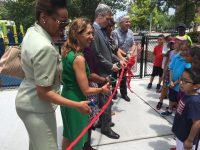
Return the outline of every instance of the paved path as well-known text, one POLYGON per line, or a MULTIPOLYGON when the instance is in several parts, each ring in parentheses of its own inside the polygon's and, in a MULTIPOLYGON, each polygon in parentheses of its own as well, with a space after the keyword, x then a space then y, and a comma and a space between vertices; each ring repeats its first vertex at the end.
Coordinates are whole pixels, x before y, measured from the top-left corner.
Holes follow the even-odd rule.
MULTIPOLYGON (((103 135, 101 135, 98 129, 92 134, 92 144, 99 150, 167 150, 175 145, 175 141, 171 132, 171 124, 174 117, 169 117, 165 118, 161 117, 155 109, 158 99, 159 95, 155 92, 156 82, 153 86, 152 90, 147 90, 146 87, 149 81, 148 77, 143 79, 136 79, 131 82, 134 93, 128 93, 131 98, 131 102, 127 102, 120 98, 114 101, 113 110, 116 114, 112 117, 115 124, 113 130, 120 134, 120 139, 116 140, 110 139, 103 135)), ((1 119, 0 128, 0 150, 28 150, 28 136, 25 129, 23 124, 16 114, 15 110, 14 101, 17 91, 18 90, 0 90, 0 121, 1 119)), ((58 108, 56 112, 57 116, 58 135, 59 147, 61 142, 62 135, 62 123, 60 113, 58 108)))

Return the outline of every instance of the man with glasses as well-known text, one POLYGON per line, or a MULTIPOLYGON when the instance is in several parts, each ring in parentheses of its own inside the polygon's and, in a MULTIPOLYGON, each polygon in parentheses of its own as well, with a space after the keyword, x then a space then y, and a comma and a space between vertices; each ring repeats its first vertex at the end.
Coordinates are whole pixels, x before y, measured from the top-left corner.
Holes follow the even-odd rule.
MULTIPOLYGON (((119 69, 116 63, 120 61, 118 57, 113 54, 109 44, 109 40, 106 34, 106 28, 109 24, 110 20, 112 16, 112 11, 110 7, 104 4, 99 4, 95 11, 95 21, 93 25, 94 29, 94 41, 92 45, 92 50, 94 50, 98 60, 98 69, 99 75, 103 77, 107 77, 109 75, 113 72, 115 72, 119 71, 119 69)), ((110 104, 100 118, 99 125, 101 128, 101 133, 105 135, 110 138, 117 139, 119 138, 119 135, 112 130, 111 127, 115 125, 111 121, 111 106, 110 104)), ((102 108, 102 106, 106 103, 109 96, 110 95, 99 94, 99 107, 102 108)), ((100 88, 103 84, 99 84, 100 88)))

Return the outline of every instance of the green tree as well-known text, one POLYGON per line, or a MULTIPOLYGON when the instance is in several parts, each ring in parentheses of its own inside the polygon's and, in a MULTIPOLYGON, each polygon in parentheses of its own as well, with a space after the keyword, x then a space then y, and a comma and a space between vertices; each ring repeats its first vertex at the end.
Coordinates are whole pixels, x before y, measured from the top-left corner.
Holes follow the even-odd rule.
POLYGON ((68 12, 69 10, 69 15, 72 19, 77 17, 84 16, 90 18, 92 20, 94 20, 95 14, 95 10, 99 3, 104 3, 111 7, 114 13, 116 9, 119 9, 124 10, 126 8, 126 4, 128 3, 124 3, 120 0, 68 0, 67 2, 68 12))
MULTIPOLYGON (((35 21, 35 15, 34 10, 35 0, 5 0, 3 5, 0 8, 0 18, 2 19, 11 20, 15 21, 17 25, 21 23, 22 24, 24 25, 25 29, 26 29, 32 25, 35 21)), ((89 18, 93 20, 94 19, 95 11, 96 8, 99 3, 104 3, 110 5, 113 10, 120 9, 125 9, 126 5, 125 3, 124 3, 120 0, 73 0, 66 0, 67 6, 67 8, 69 12, 69 16, 72 20, 73 19, 77 17, 84 16, 89 18)))
POLYGON ((156 25, 158 21, 157 19, 158 13, 157 4, 152 2, 151 0, 136 0, 131 6, 130 10, 128 12, 131 18, 133 26, 140 30, 143 30, 148 28, 150 23, 151 20, 152 22, 152 26, 154 26, 156 25))
POLYGON ((198 0, 166 0, 165 7, 170 8, 170 7, 176 9, 174 20, 173 20, 175 24, 179 24, 177 23, 183 22, 187 24, 185 25, 189 25, 188 26, 193 22, 195 21, 195 12, 197 12, 197 10, 200 5, 200 1, 198 0))
POLYGON ((183 22, 187 25, 189 26, 194 19, 195 15, 195 10, 194 12, 195 8, 194 3, 192 1, 188 0, 187 4, 187 8, 186 5, 185 0, 182 0, 182 4, 181 1, 178 5, 177 3, 175 16, 174 20, 175 18, 175 23, 183 22))
POLYGON ((1 9, 0 14, 1 18, 7 20, 14 20, 17 25, 22 24, 23 24, 24 28, 26 29, 31 26, 34 22, 35 21, 34 6, 34 0, 20 0, 16 1, 10 0, 6 0, 3 6, 1 6, 0 11, 1 9))
POLYGON ((159 12, 158 14, 157 21, 158 19, 157 27, 157 31, 161 31, 160 32, 164 31, 168 29, 173 29, 174 28, 174 24, 173 20, 174 16, 170 16, 165 12, 159 12))
POLYGON ((81 0, 68 0, 67 2, 67 6, 70 18, 72 19, 78 17, 83 16, 88 17, 88 18, 93 20, 94 18, 94 13, 96 8, 100 1, 101 0, 83 0, 85 1, 81 0))

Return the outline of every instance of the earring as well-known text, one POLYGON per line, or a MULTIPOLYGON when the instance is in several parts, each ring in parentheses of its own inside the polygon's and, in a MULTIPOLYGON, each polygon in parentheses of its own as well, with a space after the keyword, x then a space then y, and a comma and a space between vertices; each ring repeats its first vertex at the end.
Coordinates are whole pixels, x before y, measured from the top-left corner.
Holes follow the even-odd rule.
POLYGON ((43 20, 44 25, 46 23, 44 19, 43 20))

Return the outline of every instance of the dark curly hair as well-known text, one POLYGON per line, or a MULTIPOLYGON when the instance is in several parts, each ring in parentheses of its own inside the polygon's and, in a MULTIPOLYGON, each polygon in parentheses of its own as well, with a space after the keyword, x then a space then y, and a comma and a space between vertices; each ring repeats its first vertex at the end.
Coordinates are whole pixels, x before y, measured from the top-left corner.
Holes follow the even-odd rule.
POLYGON ((35 8, 36 14, 36 19, 39 20, 40 14, 43 12, 47 14, 47 15, 51 15, 55 14, 58 9, 63 8, 67 8, 66 3, 66 1, 64 0, 36 0, 36 4, 35 8))
POLYGON ((183 70, 188 73, 194 84, 200 84, 200 70, 198 69, 197 69, 192 68, 188 69, 183 70))

